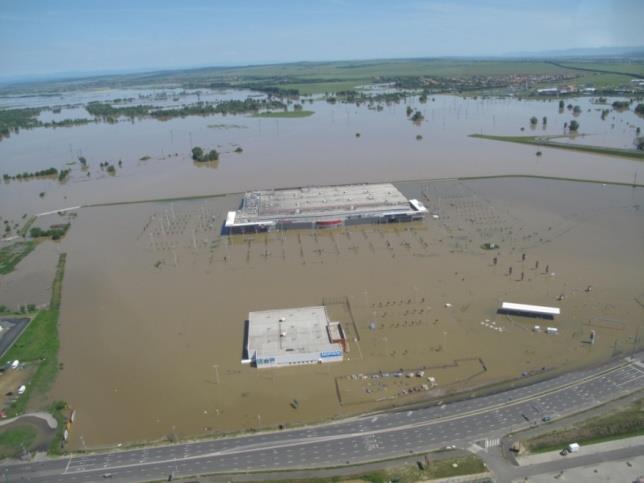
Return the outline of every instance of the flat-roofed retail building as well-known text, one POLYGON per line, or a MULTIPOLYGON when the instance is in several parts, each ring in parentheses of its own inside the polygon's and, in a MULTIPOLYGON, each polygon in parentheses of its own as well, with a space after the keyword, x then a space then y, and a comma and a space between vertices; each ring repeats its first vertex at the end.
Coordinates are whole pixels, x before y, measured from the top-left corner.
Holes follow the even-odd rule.
POLYGON ((324 306, 307 307, 249 312, 246 351, 246 358, 241 362, 253 364, 260 368, 342 361, 346 342, 341 323, 330 321, 324 306))
POLYGON ((390 182, 380 184, 361 184, 254 191, 245 193, 240 210, 228 212, 225 227, 228 233, 241 233, 293 228, 316 228, 368 223, 383 223, 420 220, 427 214, 427 208, 417 199, 408 199, 390 182))

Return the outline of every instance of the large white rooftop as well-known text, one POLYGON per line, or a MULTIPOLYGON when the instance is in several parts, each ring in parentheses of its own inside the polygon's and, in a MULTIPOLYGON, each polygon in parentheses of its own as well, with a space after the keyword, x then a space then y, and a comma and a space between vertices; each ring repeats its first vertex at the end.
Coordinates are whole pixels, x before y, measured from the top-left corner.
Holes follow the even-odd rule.
POLYGON ((343 348, 338 344, 330 342, 327 330, 329 321, 324 305, 307 307, 249 312, 248 341, 248 357, 264 357, 282 355, 333 352, 343 348))
POLYGON ((392 183, 381 183, 379 184, 364 184, 306 187, 291 189, 267 190, 254 191, 245 193, 240 210, 228 213, 226 227, 236 226, 267 224, 300 220, 340 219, 355 215, 425 213, 427 209, 417 200, 408 200, 392 183))

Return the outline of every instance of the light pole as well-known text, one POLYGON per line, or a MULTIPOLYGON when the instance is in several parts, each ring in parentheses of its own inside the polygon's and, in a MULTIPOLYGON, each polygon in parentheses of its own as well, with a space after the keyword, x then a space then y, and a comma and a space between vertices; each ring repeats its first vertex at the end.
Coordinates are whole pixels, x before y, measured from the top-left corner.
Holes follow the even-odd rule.
POLYGON ((385 355, 388 355, 389 351, 388 350, 388 339, 386 336, 381 338, 385 343, 385 355))

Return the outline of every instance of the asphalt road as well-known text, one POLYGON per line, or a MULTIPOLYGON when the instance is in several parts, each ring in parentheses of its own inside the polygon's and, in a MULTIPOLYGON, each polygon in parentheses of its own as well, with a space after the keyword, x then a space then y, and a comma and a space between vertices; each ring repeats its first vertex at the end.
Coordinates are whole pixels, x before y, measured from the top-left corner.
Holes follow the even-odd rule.
POLYGON ((2 317, 1 320, 11 326, 5 329, 0 336, 0 357, 4 355, 7 350, 12 346, 14 342, 25 329, 30 321, 30 318, 20 317, 2 317))
POLYGON ((404 411, 394 411, 305 428, 180 444, 69 457, 36 462, 5 465, 0 472, 0 481, 66 482, 103 481, 102 474, 112 474, 112 481, 145 481, 166 479, 170 473, 180 476, 214 473, 241 473, 251 471, 331 467, 363 463, 431 451, 450 445, 464 448, 477 441, 488 440, 494 445, 505 434, 540 423, 543 416, 562 417, 594 407, 644 388, 644 352, 632 358, 616 360, 602 366, 564 374, 549 380, 495 394, 442 405, 404 411))

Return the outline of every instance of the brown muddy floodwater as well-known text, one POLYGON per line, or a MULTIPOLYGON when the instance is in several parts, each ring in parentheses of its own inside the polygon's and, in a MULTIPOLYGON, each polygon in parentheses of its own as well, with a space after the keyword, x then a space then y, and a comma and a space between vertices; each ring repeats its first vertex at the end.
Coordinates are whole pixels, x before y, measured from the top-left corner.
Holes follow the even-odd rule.
MULTIPOLYGON (((562 135, 564 123, 576 119, 580 124, 579 136, 569 141, 627 148, 632 148, 637 127, 644 128, 644 120, 632 111, 612 111, 604 121, 600 110, 611 106, 593 103, 591 98, 568 99, 570 105, 580 105, 582 112, 576 117, 567 108, 560 112, 556 100, 519 101, 511 98, 464 99, 456 96, 439 95, 422 105, 416 96, 398 104, 383 105, 382 112, 365 105, 331 104, 321 100, 303 105, 316 113, 310 117, 294 119, 265 119, 239 115, 176 118, 165 122, 149 119, 131 121, 126 119, 114 124, 100 123, 68 128, 22 130, 0 141, 0 174, 14 174, 53 167, 72 169, 70 179, 61 185, 56 179, 0 182, 0 216, 17 220, 25 213, 37 213, 83 204, 237 192, 251 189, 311 185, 507 174, 525 174, 631 182, 635 174, 644 179, 644 164, 637 160, 544 148, 540 157, 536 157, 536 147, 469 138, 474 133, 509 135, 562 135), (219 163, 197 165, 189 158, 192 146, 221 151, 219 163), (407 117, 405 111, 408 105, 424 113, 425 121, 415 126, 407 117), (122 163, 114 177, 98 167, 101 162, 117 164, 120 159, 122 163), (81 155, 88 159, 89 169, 83 170, 76 159, 81 155), (529 120, 533 115, 539 119, 538 125, 531 128, 529 120), (241 154, 233 152, 238 145, 244 149, 241 154), (549 119, 544 127, 541 122, 544 116, 549 119)), ((222 94, 212 93, 213 98, 245 97, 249 92, 230 92, 222 94)), ((60 113, 60 117, 84 117, 79 107, 60 113)), ((114 97, 132 97, 132 92, 115 92, 114 97)), ((84 97, 72 97, 69 102, 84 101, 84 97)))
MULTIPOLYGON (((49 396, 67 401, 78 411, 70 442, 71 448, 96 447, 125 442, 194 436, 313 422, 426 399, 495 382, 588 364, 636 349, 644 310, 644 225, 641 208, 644 189, 515 177, 472 181, 399 182, 404 194, 422 199, 437 217, 421 223, 224 237, 219 235, 226 211, 237 208, 241 194, 191 200, 80 208, 77 218, 69 214, 38 217, 35 227, 72 220, 72 227, 63 242, 43 242, 8 275, 0 277, 0 305, 47 304, 58 251, 68 252, 60 322, 62 370, 49 396), (257 370, 241 364, 243 329, 249 311, 323 304, 347 327, 351 340, 345 362, 330 365, 257 370), (547 323, 495 313, 502 300, 562 307, 562 317, 547 323), (536 323, 559 327, 556 337, 531 331, 536 323), (370 377, 401 370, 424 377, 370 377), (423 386, 431 375, 438 385, 427 391, 423 386), (498 243, 500 250, 482 250, 483 243, 498 243), (591 330, 596 330, 597 343, 587 344, 591 330), (293 398, 301 401, 297 410, 289 406, 293 398)), ((644 121, 631 111, 613 111, 602 121, 600 106, 588 98, 568 99, 583 111, 576 118, 568 108, 560 112, 556 100, 467 99, 439 95, 422 105, 417 98, 376 108, 316 101, 304 105, 316 114, 301 119, 265 119, 243 116, 188 117, 164 122, 151 119, 91 124, 69 128, 24 130, 0 141, 0 173, 10 175, 53 167, 72 170, 64 184, 52 179, 0 182, 0 219, 19 227, 32 215, 71 206, 239 192, 250 189, 324 184, 522 174, 628 182, 644 179, 644 164, 636 160, 553 149, 513 144, 469 138, 472 133, 508 135, 560 135, 573 117, 581 124, 579 137, 565 141, 628 148, 644 121), (188 155, 195 145, 222 153, 217 163, 195 164, 188 155), (406 118, 407 104, 424 113, 425 121, 416 126, 406 118), (115 177, 98 167, 104 161, 117 165, 115 177), (89 169, 80 167, 77 157, 87 157, 89 169), (538 126, 530 127, 531 116, 539 118, 538 126)), ((133 102, 164 106, 202 100, 245 98, 249 92, 98 91, 68 94, 52 103, 65 106, 60 113, 42 112, 43 121, 88 117, 82 106, 86 101, 133 97, 133 102)), ((50 98, 0 99, 0 104, 47 105, 50 98)))
POLYGON ((62 369, 50 397, 67 400, 78 413, 70 438, 71 448, 91 448, 125 442, 179 438, 314 422, 422 400, 521 376, 571 368, 629 352, 642 345, 638 338, 644 316, 644 189, 597 184, 521 178, 506 178, 460 182, 455 180, 398 183, 405 196, 421 198, 438 217, 411 224, 369 225, 324 231, 296 231, 226 237, 218 234, 227 211, 239 206, 240 194, 199 200, 82 208, 60 248, 68 253, 60 321, 62 369), (241 364, 244 322, 249 311, 311 305, 325 302, 348 330, 351 343, 343 363, 259 370, 241 364), (501 301, 560 306, 563 315, 550 322, 496 313, 501 301), (424 371, 423 377, 369 377, 401 370, 408 372, 424 371), (535 324, 559 327, 559 334, 551 336, 531 330, 535 324), (429 391, 422 388, 430 375, 438 384, 429 391), (482 243, 499 243, 500 250, 482 250, 482 243), (587 344, 592 329, 598 334, 595 345, 587 344), (300 402, 298 409, 291 408, 293 398, 300 402))

